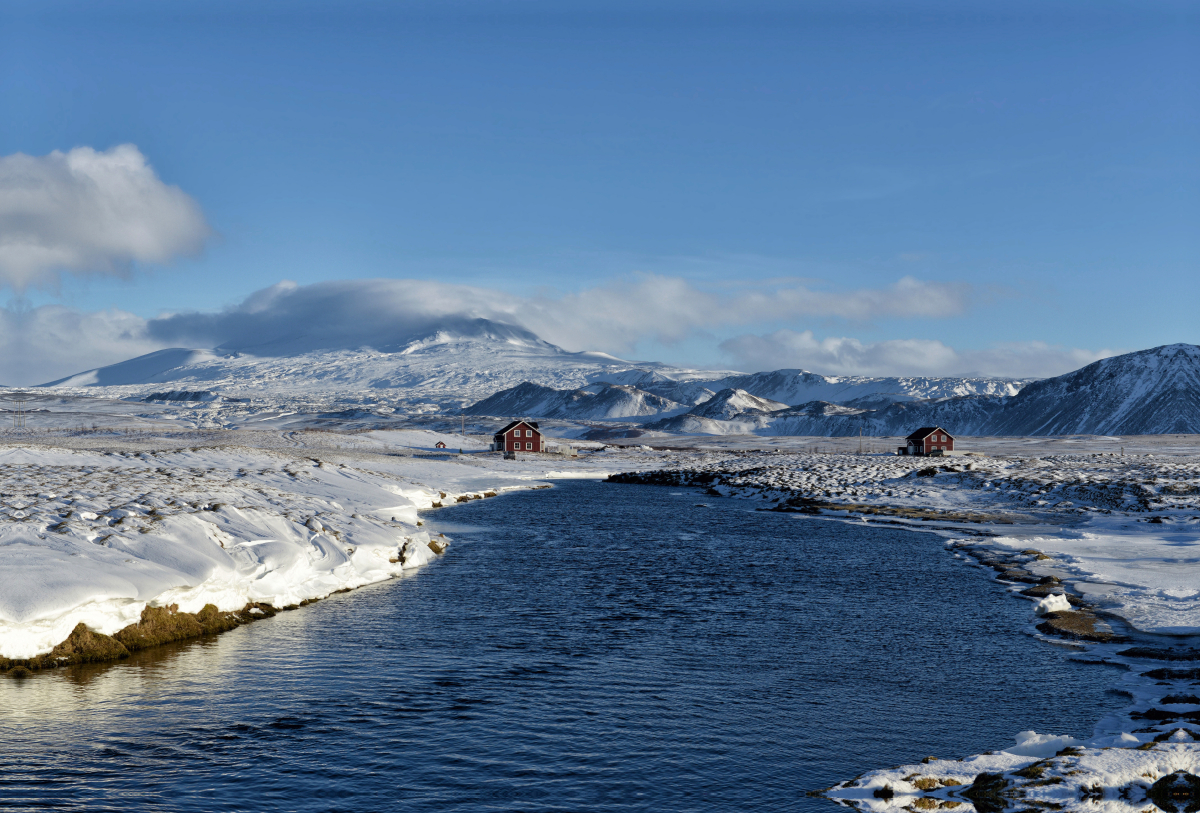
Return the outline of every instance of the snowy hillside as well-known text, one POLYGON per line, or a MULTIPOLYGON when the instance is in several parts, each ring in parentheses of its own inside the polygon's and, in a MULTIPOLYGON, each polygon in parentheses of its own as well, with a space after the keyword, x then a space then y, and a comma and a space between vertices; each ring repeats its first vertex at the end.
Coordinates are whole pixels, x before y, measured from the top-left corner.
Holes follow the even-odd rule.
POLYGON ((576 419, 574 420, 603 420, 628 419, 686 410, 686 406, 631 386, 623 385, 597 384, 574 390, 561 390, 525 382, 517 386, 497 393, 463 410, 467 415, 576 419))
POLYGON ((1032 384, 1012 399, 993 425, 993 434, 1016 435, 1114 434, 1157 434, 1200 433, 1200 345, 1174 344, 1101 360, 1072 373, 1032 384))
POLYGON ((712 380, 720 380, 717 376, 730 375, 728 371, 709 371, 671 370, 669 375, 661 369, 653 370, 635 368, 616 372, 606 372, 593 377, 594 382, 629 385, 679 403, 697 405, 709 400, 720 387, 713 385, 712 380))
POLYGON ((599 352, 568 352, 519 327, 482 319, 458 319, 418 330, 404 325, 364 327, 337 323, 271 325, 265 335, 244 330, 212 349, 170 348, 50 382, 42 386, 89 392, 111 397, 144 399, 159 393, 203 391, 213 400, 241 397, 347 396, 354 393, 375 403, 381 396, 402 409, 456 410, 496 395, 504 396, 477 414, 568 417, 583 420, 613 420, 660 415, 703 404, 724 388, 746 394, 700 415, 723 420, 745 410, 769 410, 819 400, 834 402, 868 398, 872 405, 965 394, 1013 394, 1023 382, 997 379, 828 377, 797 369, 747 375, 726 370, 694 370, 647 362, 630 362, 599 352), (560 392, 553 396, 539 390, 521 389, 522 400, 505 393, 526 382, 560 392))
POLYGON ((769 413, 789 408, 786 404, 756 396, 740 389, 726 388, 717 393, 699 406, 691 410, 691 414, 707 418, 728 419, 736 415, 751 412, 769 413))

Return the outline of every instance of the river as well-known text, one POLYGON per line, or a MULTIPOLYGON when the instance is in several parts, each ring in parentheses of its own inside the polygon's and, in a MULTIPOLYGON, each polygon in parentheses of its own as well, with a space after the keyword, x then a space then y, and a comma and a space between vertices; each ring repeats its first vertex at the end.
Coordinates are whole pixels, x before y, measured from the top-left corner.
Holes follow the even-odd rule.
POLYGON ((1102 712, 1124 704, 1109 692, 1113 672, 1069 660, 1069 650, 1024 635, 1032 605, 1009 596, 987 573, 951 555, 936 535, 754 510, 752 504, 657 487, 566 481, 552 490, 514 494, 425 514, 430 525, 455 539, 444 558, 409 577, 345 594, 209 639, 165 647, 124 662, 0 680, 0 805, 7 809, 182 811, 833 811, 833 803, 804 794, 864 771, 932 755, 957 757, 1008 746, 1022 729, 1087 736, 1102 712))

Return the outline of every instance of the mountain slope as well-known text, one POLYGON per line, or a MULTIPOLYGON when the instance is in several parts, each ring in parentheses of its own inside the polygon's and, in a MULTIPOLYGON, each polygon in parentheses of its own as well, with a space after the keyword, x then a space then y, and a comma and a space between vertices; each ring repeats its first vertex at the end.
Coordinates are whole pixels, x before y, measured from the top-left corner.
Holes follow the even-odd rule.
POLYGON ((172 380, 169 376, 172 371, 201 364, 218 357, 212 351, 183 348, 168 348, 104 367, 83 372, 41 385, 43 387, 65 387, 116 386, 151 383, 172 380))
POLYGON ((1200 345, 1174 344, 1100 360, 1072 373, 1030 384, 1011 400, 992 428, 993 434, 1024 435, 1106 434, 1113 435, 1200 433, 1200 345))

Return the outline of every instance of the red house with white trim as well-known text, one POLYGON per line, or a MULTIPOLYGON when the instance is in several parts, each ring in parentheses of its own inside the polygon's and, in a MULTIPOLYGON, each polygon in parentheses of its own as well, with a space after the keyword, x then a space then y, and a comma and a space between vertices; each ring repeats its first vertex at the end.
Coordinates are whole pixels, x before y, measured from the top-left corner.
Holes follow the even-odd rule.
POLYGON ((538 422, 519 420, 510 423, 494 435, 494 449, 507 452, 523 451, 534 452, 545 452, 545 440, 538 427, 538 422))
POLYGON ((924 427, 909 435, 906 439, 906 446, 898 448, 898 453, 908 455, 928 455, 936 451, 947 452, 954 450, 954 437, 940 427, 924 427))

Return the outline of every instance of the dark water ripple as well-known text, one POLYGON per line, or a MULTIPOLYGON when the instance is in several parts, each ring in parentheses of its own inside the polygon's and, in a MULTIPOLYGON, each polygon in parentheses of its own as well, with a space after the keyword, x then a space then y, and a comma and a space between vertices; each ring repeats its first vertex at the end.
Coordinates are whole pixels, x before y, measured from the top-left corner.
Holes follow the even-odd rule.
POLYGON ((1112 674, 1067 660, 1067 652, 1020 634, 1031 608, 945 552, 935 536, 749 511, 745 503, 709 499, 709 509, 694 508, 695 496, 654 488, 568 482, 557 489, 464 505, 432 518, 470 524, 443 561, 410 578, 357 591, 209 640, 171 647, 117 666, 84 668, 0 683, 0 809, 184 811, 686 811, 835 809, 804 791, 925 755, 960 756, 1006 746, 1022 728, 1085 736, 1103 709, 1121 704, 1106 693, 1112 674))

